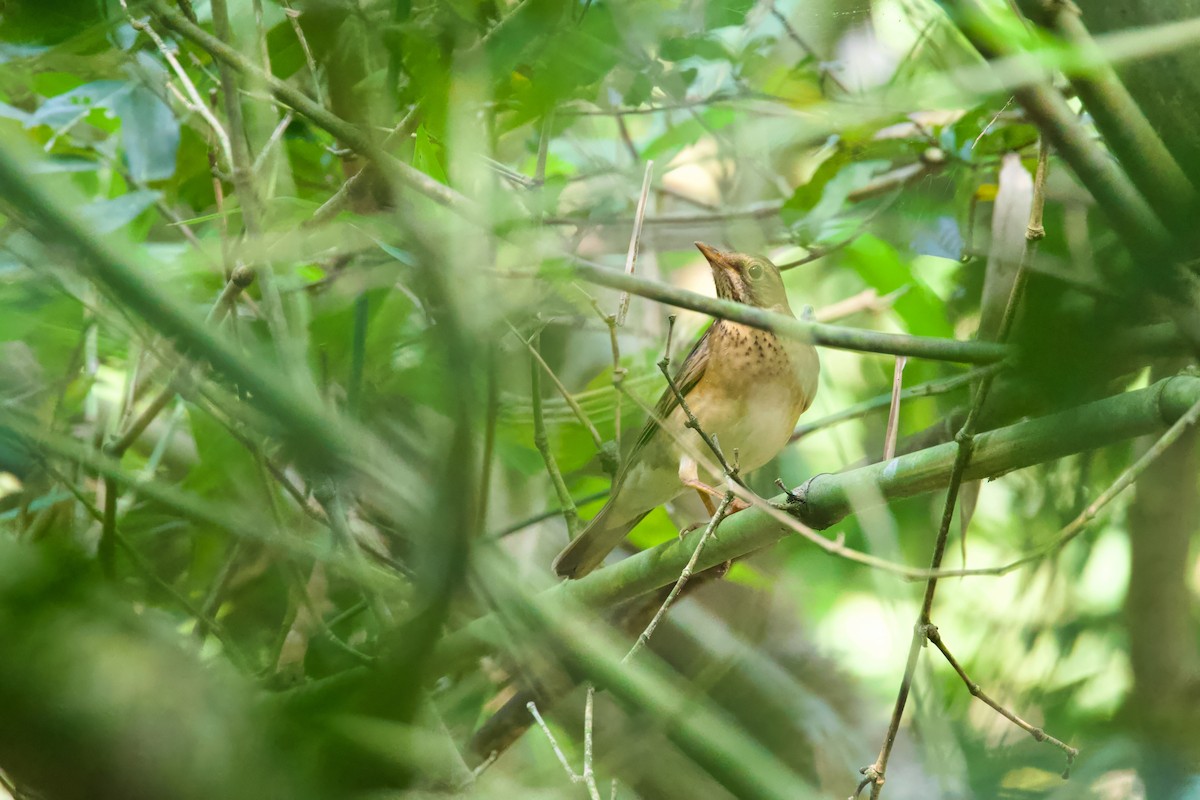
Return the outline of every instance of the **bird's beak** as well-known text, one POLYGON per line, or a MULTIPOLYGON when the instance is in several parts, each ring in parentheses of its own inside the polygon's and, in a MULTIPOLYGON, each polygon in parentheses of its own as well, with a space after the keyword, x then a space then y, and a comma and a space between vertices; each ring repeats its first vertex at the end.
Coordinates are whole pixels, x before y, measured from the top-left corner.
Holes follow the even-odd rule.
POLYGON ((697 249, 704 255, 715 275, 720 272, 728 272, 733 271, 734 267, 728 256, 715 248, 708 245, 702 242, 694 242, 697 249))

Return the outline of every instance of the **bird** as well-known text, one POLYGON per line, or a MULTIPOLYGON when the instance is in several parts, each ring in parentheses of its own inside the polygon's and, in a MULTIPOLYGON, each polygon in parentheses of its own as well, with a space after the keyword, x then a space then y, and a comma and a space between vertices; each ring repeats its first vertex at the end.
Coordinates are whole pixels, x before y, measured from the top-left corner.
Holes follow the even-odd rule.
MULTIPOLYGON (((811 405, 818 387, 819 359, 814 346, 726 319, 716 319, 697 341, 676 372, 673 381, 702 430, 715 440, 729 460, 736 449, 739 471, 748 472, 761 467, 777 455, 788 442, 798 419, 811 405)), ((724 495, 712 486, 726 477, 712 474, 706 484, 691 453, 707 452, 699 433, 687 427, 687 416, 669 385, 616 475, 608 501, 583 531, 558 554, 551 567, 559 577, 578 579, 596 569, 648 512, 694 488, 712 514, 714 509, 709 497, 724 495)), ((722 251, 701 242, 694 243, 709 263, 718 297, 794 317, 779 269, 766 258, 722 251)))

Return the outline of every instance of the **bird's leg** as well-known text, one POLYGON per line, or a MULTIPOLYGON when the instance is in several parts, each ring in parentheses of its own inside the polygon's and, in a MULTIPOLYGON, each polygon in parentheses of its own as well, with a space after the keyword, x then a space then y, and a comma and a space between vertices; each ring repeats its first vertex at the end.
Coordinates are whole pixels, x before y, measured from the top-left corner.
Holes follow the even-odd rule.
POLYGON ((695 489, 701 501, 704 505, 710 517, 714 515, 716 511, 715 507, 710 496, 713 491, 713 489, 697 481, 694 483, 685 483, 695 489))
MULTIPOLYGON (((717 512, 711 498, 723 498, 725 493, 699 480, 697 463, 689 457, 685 456, 680 460, 679 475, 682 484, 696 491, 711 518, 717 512)), ((736 496, 731 502, 728 513, 733 513, 746 508, 750 505, 736 496)))

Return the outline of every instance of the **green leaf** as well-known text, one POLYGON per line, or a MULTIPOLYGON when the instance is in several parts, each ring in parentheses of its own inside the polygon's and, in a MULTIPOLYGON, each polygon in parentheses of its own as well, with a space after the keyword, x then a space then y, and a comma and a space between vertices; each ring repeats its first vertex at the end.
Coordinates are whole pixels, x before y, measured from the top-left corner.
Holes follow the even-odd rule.
POLYGON ((648 144, 641 154, 644 159, 656 159, 673 154, 679 150, 696 142, 711 130, 718 130, 732 124, 738 117, 738 112, 729 108, 716 107, 707 109, 698 115, 699 119, 693 118, 672 127, 648 144))
POLYGON ((718 61, 729 60, 731 55, 723 43, 717 38, 710 36, 670 37, 661 43, 659 53, 660 57, 668 61, 679 61, 693 57, 718 61))
POLYGON ((746 16, 754 4, 753 0, 708 0, 705 4, 705 27, 711 29, 732 26, 738 26, 744 24, 746 16))
POLYGON ((97 232, 108 233, 120 229, 134 220, 143 212, 155 204, 162 193, 150 190, 135 190, 111 199, 93 202, 79 209, 79 213, 97 232))
MULTIPOLYGON (((141 182, 165 180, 175 173, 176 155, 180 140, 180 125, 169 106, 148 86, 136 84, 128 92, 115 95, 111 108, 121 121, 121 140, 130 171, 135 180, 141 182)), ((148 81, 162 81, 165 91, 165 75, 155 62, 150 62, 154 67, 145 66, 137 72, 148 81)))
POLYGON ((441 183, 449 185, 449 181, 443 163, 443 148, 432 140, 426 127, 422 124, 417 130, 414 147, 413 166, 441 183))
POLYGON ((883 295, 903 288, 907 290, 894 302, 893 309, 903 320, 910 334, 953 338, 953 328, 946 317, 943 300, 911 269, 911 262, 904 261, 890 244, 870 234, 863 234, 844 250, 845 262, 858 273, 866 283, 883 295))

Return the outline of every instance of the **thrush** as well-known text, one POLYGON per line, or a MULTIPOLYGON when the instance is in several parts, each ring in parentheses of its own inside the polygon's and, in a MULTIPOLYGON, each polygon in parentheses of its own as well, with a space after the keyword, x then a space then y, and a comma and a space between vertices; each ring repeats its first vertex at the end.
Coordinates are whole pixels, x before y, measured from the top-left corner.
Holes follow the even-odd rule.
MULTIPOLYGON (((696 343, 676 372, 674 383, 703 431, 712 436, 729 459, 736 449, 739 468, 746 473, 766 464, 785 447, 801 414, 811 405, 818 385, 819 360, 812 345, 777 337, 773 333, 724 319, 716 319, 696 343)), ((594 570, 646 514, 693 488, 699 493, 712 514, 710 497, 724 494, 713 487, 726 478, 722 475, 701 474, 697 460, 689 453, 704 453, 706 446, 697 432, 687 427, 687 417, 671 387, 667 388, 618 472, 608 502, 580 534, 556 558, 552 567, 560 577, 579 578, 594 570)), ((726 253, 697 241, 696 246, 709 262, 718 297, 794 317, 778 268, 767 259, 736 253, 726 253)))

